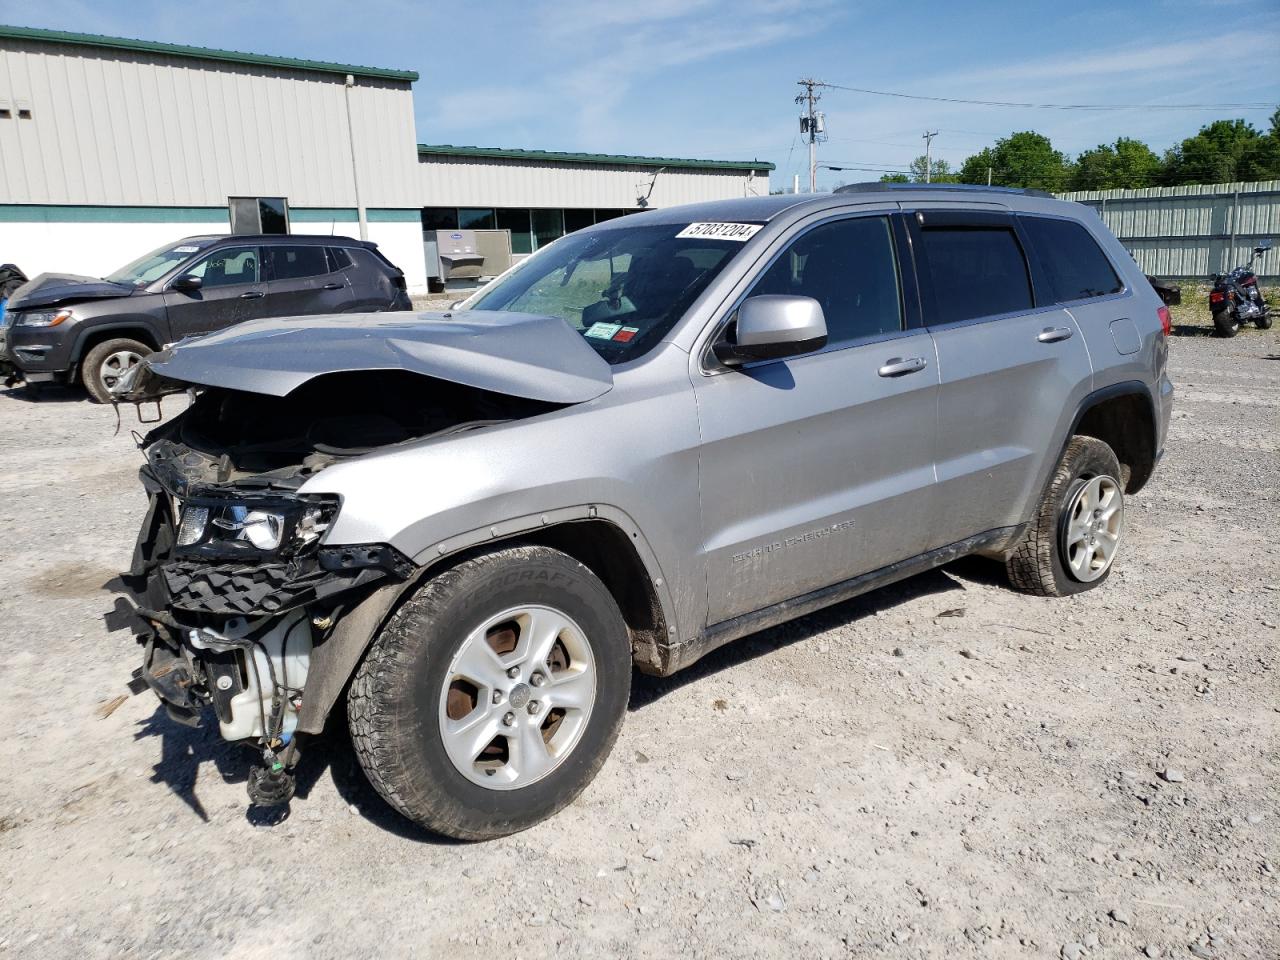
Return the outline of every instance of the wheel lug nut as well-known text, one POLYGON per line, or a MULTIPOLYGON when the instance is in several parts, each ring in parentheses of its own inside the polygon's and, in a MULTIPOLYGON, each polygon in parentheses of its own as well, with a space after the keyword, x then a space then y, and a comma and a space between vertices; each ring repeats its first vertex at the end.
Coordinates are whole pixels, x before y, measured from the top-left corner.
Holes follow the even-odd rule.
POLYGON ((507 670, 507 676, 512 679, 518 678, 520 672, 518 667, 513 666, 507 670))
POLYGON ((498 704, 502 702, 504 695, 502 691, 498 690, 494 690, 492 696, 492 701, 494 704, 498 704))
POLYGON ((509 727, 513 725, 515 721, 515 715, 511 712, 507 712, 504 716, 502 721, 504 725, 509 727))
POLYGON ((539 703, 537 700, 533 700, 528 703, 527 708, 529 714, 533 715, 537 713, 539 709, 539 703))
POLYGON ((530 681, 533 686, 540 687, 545 683, 545 677, 540 673, 534 673, 530 681))

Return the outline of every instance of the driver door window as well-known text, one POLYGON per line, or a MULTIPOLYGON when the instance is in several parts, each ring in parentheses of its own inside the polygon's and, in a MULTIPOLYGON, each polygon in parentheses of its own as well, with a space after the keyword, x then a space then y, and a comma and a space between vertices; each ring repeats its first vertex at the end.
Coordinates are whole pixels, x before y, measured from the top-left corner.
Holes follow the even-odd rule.
POLYGON ((898 267, 890 224, 885 217, 860 217, 832 222, 813 228, 796 239, 765 272, 748 296, 774 294, 812 297, 822 305, 828 331, 828 346, 836 346, 865 338, 902 331, 903 317, 898 267))

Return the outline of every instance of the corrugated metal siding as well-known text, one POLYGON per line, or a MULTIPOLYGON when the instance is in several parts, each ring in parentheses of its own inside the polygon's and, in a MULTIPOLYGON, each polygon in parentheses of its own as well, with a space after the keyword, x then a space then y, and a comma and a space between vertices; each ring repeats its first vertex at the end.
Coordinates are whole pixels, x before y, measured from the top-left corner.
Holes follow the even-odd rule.
MULTIPOLYGON (((486 158, 422 156, 418 162, 420 205, 425 206, 616 208, 635 208, 637 198, 647 192, 651 172, 634 166, 606 166, 548 163, 486 158)), ((710 169, 675 169, 659 173, 649 204, 654 207, 667 207, 685 203, 769 194, 768 175, 749 177, 745 171, 710 169)))
MULTIPOLYGON (((1280 239, 1280 181, 1099 191, 1081 191, 1057 195, 1063 199, 1077 201, 1094 208, 1147 273, 1161 277, 1204 278, 1215 272, 1224 272, 1248 260, 1257 241, 1268 238, 1280 239)), ((1270 279, 1280 277, 1280 250, 1263 258, 1259 274, 1270 279)))
MULTIPOLYGON (((344 78, 316 73, 6 39, 0 47, 0 98, 12 104, 13 119, 0 120, 0 202, 126 205, 224 205, 230 195, 286 196, 293 205, 329 206, 355 204, 346 122, 344 78), (30 106, 31 119, 17 119, 17 106, 30 106)), ((408 82, 359 78, 351 96, 363 201, 367 206, 400 207, 418 206, 412 93, 408 82)))

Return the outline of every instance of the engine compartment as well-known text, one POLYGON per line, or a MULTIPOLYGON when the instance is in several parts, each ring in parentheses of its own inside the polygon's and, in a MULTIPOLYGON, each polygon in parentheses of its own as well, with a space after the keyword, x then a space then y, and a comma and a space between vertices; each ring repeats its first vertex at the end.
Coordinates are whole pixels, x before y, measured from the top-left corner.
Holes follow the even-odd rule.
POLYGON ((231 484, 254 489, 296 490, 311 476, 334 463, 387 447, 478 429, 555 410, 561 405, 493 392, 399 370, 342 372, 310 380, 284 398, 213 387, 199 391, 188 409, 143 437, 140 443, 158 480, 175 496, 186 496, 200 487, 231 484))

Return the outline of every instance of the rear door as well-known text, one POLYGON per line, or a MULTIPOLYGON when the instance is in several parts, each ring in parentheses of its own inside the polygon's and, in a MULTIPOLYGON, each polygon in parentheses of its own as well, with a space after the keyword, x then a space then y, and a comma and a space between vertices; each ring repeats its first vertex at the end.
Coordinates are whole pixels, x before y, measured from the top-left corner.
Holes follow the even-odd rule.
POLYGON ((201 277, 202 287, 198 290, 188 292, 166 289, 163 296, 172 335, 175 341, 191 336, 218 330, 249 319, 263 316, 267 286, 263 277, 260 251, 258 245, 239 245, 218 248, 183 273, 201 277))
POLYGON ((733 369, 699 370, 694 383, 701 433, 700 490, 710 623, 720 622, 922 553, 931 513, 938 372, 931 337, 916 325, 914 284, 905 263, 905 235, 899 218, 880 215, 832 219, 803 230, 773 259, 745 295, 784 294, 814 297, 823 307, 829 334, 829 346, 817 353, 733 369))
POLYGON ((1062 439, 1075 406, 1091 388, 1092 372, 1088 351, 1073 317, 1060 306, 1029 260, 1025 239, 1012 215, 985 211, 911 210, 908 217, 921 287, 924 321, 936 344, 940 374, 937 461, 938 497, 928 536, 931 549, 1022 522, 1029 517, 1050 461, 1059 457, 1062 439))
POLYGON ((270 316, 340 313, 350 306, 352 298, 345 272, 337 269, 326 247, 318 245, 273 244, 264 247, 269 272, 266 312, 270 316))

